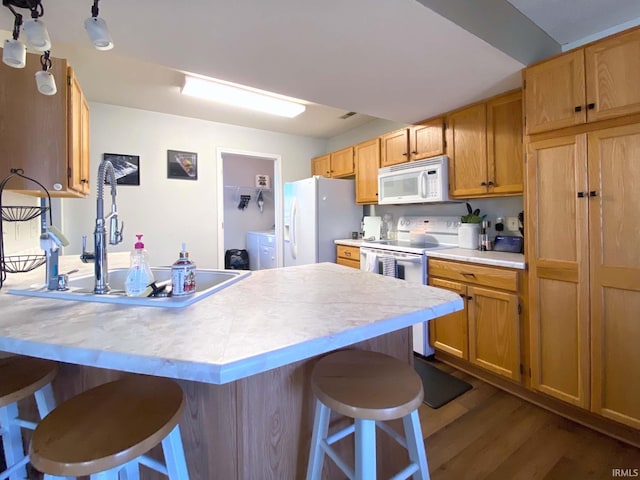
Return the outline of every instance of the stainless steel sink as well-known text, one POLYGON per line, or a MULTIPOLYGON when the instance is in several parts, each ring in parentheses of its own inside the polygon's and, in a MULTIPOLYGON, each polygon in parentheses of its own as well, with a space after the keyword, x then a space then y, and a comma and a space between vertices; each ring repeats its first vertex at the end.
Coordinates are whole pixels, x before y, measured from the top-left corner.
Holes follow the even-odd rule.
MULTIPOLYGON (((38 297, 62 300, 71 300, 88 302, 109 303, 128 305, 171 308, 188 306, 212 294, 225 288, 250 275, 251 271, 233 270, 196 269, 196 293, 187 296, 171 297, 127 297, 124 292, 124 285, 128 271, 128 268, 118 268, 109 270, 109 284, 111 288, 110 294, 93 294, 94 282, 93 274, 75 277, 70 275, 67 291, 48 290, 43 284, 24 289, 9 289, 8 293, 17 295, 38 297)), ((152 270, 156 283, 170 281, 172 270, 168 267, 153 267, 152 270)))

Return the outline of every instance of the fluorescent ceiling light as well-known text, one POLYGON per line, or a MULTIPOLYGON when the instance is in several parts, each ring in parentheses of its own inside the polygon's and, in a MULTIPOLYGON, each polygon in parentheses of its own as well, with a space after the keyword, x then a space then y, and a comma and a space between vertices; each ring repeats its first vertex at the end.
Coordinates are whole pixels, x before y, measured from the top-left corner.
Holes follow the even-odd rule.
POLYGON ((187 95, 206 99, 229 105, 263 112, 290 118, 295 117, 304 112, 306 108, 305 105, 291 101, 282 99, 238 86, 189 76, 185 76, 185 81, 181 93, 187 95))

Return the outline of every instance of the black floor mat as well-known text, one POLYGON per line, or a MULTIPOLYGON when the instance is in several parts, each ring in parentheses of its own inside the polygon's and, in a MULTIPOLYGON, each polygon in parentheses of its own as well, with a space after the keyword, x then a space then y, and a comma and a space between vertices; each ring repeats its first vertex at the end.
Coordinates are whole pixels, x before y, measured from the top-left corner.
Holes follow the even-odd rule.
POLYGON ((423 383, 424 393, 424 398, 423 402, 432 408, 437 409, 473 387, 469 384, 431 365, 425 360, 419 357, 415 356, 414 367, 416 371, 421 378, 423 383))

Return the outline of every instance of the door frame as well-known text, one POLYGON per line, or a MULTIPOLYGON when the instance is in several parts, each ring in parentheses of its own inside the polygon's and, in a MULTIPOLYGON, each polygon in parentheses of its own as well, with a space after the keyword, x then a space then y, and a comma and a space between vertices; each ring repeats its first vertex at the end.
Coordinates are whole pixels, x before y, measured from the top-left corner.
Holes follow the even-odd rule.
POLYGON ((216 170, 217 206, 218 216, 217 214, 218 262, 219 268, 224 268, 225 262, 224 227, 224 176, 223 167, 224 161, 223 156, 227 154, 247 156, 261 158, 273 162, 273 187, 275 219, 275 225, 276 263, 278 267, 283 267, 283 199, 282 176, 282 156, 278 154, 257 152, 223 147, 216 147, 216 170))

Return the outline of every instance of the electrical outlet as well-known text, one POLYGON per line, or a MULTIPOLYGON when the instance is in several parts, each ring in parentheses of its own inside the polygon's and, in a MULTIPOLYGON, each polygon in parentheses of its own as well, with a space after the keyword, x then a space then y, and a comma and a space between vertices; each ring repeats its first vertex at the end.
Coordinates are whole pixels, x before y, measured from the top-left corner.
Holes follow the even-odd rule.
POLYGON ((508 230, 513 232, 517 232, 519 228, 518 227, 518 221, 517 217, 506 217, 506 225, 508 230))

